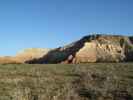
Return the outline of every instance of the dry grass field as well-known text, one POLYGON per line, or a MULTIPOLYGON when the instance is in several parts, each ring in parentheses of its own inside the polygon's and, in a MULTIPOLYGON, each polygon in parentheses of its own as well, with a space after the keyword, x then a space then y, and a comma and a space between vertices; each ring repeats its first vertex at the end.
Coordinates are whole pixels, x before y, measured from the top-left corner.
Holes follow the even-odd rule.
POLYGON ((73 65, 61 64, 49 64, 45 65, 33 64, 1 64, 0 67, 0 100, 133 100, 133 63, 92 63, 88 64, 77 64, 73 65))

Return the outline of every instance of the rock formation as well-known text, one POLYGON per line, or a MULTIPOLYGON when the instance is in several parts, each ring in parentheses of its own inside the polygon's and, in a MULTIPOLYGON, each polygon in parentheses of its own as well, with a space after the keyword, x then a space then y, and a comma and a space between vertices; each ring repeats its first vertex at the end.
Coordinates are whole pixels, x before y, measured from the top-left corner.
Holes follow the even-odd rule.
POLYGON ((20 52, 14 57, 8 57, 0 58, 0 63, 4 61, 5 62, 7 63, 7 61, 10 63, 23 63, 36 64, 61 63, 71 63, 76 64, 81 63, 100 62, 118 62, 133 61, 133 37, 120 36, 116 35, 88 35, 75 42, 71 43, 70 45, 66 45, 66 46, 53 49, 48 49, 34 48, 26 49, 21 52, 20 52))
POLYGON ((99 62, 120 62, 129 61, 133 61, 133 38, 131 37, 120 36, 112 35, 90 35, 84 37, 78 41, 72 43, 72 44, 62 47, 54 49, 50 51, 45 55, 42 57, 41 58, 32 60, 26 61, 26 63, 82 63, 99 62))

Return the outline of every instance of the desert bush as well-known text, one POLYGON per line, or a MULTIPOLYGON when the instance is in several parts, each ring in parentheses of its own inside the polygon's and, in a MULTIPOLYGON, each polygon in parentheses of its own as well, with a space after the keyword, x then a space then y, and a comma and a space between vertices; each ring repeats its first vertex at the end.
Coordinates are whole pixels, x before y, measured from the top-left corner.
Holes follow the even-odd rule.
POLYGON ((100 70, 94 69, 96 68, 92 69, 90 68, 89 70, 77 66, 74 71, 81 77, 73 83, 75 84, 73 85, 77 85, 75 89, 81 97, 85 97, 89 99, 90 100, 132 100, 133 98, 131 94, 131 92, 130 94, 128 90, 127 92, 128 87, 125 86, 125 84, 123 84, 122 78, 118 77, 119 76, 114 73, 115 68, 114 70, 113 66, 111 70, 107 70, 104 72, 100 70))
POLYGON ((92 64, 67 65, 63 64, 59 64, 53 65, 55 64, 45 65, 34 64, 30 65, 29 64, 13 65, 14 64, 6 65, 0 65, 0 100, 133 100, 133 80, 132 82, 133 77, 132 72, 133 72, 132 63, 126 63, 128 64, 122 63, 123 64, 115 63, 105 63, 101 64, 101 63, 94 64, 90 63, 92 64))

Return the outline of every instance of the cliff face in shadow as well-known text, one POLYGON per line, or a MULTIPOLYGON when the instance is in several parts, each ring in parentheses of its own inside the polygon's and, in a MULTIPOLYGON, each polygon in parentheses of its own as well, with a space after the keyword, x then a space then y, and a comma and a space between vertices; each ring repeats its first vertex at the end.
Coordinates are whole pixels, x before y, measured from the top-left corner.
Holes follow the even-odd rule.
POLYGON ((133 45, 133 36, 130 36, 129 38, 133 45))
POLYGON ((133 61, 133 37, 129 37, 112 35, 90 35, 86 36, 77 41, 63 47, 61 47, 51 50, 46 54, 38 59, 39 58, 35 59, 28 60, 24 63, 44 63, 80 63, 99 62, 118 62, 133 61))

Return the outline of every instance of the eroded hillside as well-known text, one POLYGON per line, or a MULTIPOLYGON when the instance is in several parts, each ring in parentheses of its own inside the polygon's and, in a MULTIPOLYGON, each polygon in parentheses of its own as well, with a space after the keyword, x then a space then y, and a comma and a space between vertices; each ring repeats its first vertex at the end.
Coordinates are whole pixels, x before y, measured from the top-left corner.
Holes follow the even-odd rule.
POLYGON ((90 36, 86 36, 77 41, 72 43, 72 44, 62 47, 54 49, 50 51, 45 55, 39 59, 33 59, 25 62, 28 63, 71 63, 75 64, 80 63, 99 62, 120 62, 133 61, 133 46, 132 41, 133 43, 132 37, 119 36, 107 35, 88 35, 90 36))
POLYGON ((76 64, 81 63, 100 62, 128 62, 133 61, 133 37, 129 37, 116 35, 90 35, 86 36, 77 41, 65 46, 53 49, 48 49, 34 48, 26 49, 21 52, 17 54, 13 57, 0 57, 0 63, 22 63, 39 64, 48 64, 55 63, 53 64, 60 63, 67 63, 76 64))

